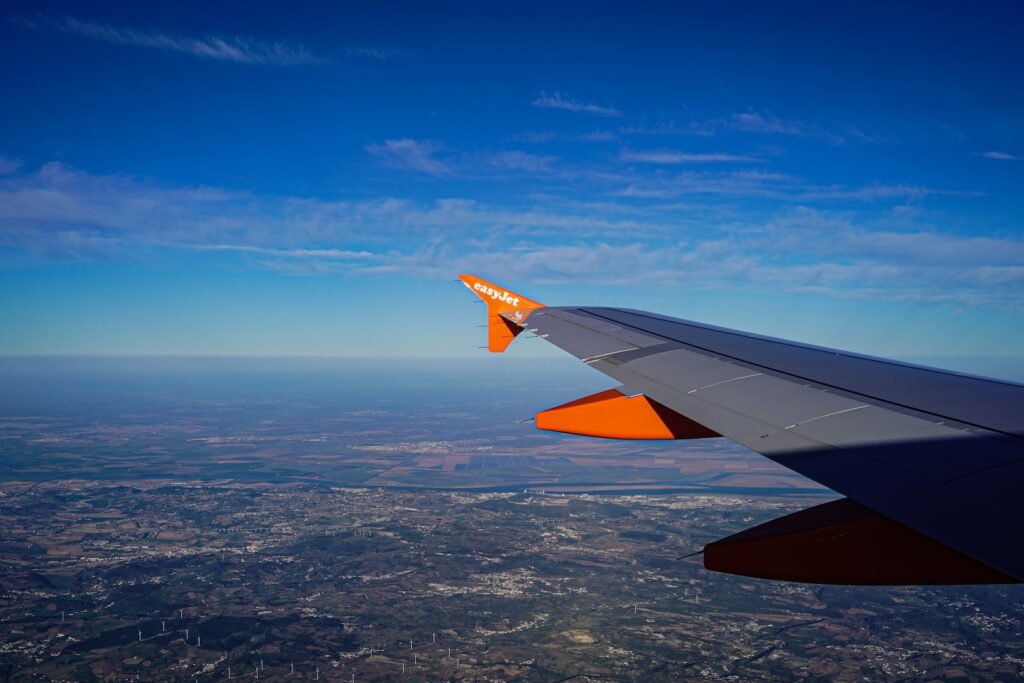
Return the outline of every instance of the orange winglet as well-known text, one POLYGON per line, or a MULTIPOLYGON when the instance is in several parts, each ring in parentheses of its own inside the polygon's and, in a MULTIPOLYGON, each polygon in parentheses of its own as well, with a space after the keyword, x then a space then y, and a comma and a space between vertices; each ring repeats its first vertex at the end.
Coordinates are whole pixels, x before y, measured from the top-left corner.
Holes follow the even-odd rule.
POLYGON ((715 437, 719 434, 642 395, 630 397, 615 389, 609 389, 539 413, 535 417, 537 429, 605 438, 645 440, 664 439, 690 439, 715 437))
POLYGON ((457 277, 488 305, 488 349, 492 352, 503 352, 517 335, 524 329, 523 325, 531 310, 545 307, 540 303, 510 291, 471 274, 462 274, 457 277))

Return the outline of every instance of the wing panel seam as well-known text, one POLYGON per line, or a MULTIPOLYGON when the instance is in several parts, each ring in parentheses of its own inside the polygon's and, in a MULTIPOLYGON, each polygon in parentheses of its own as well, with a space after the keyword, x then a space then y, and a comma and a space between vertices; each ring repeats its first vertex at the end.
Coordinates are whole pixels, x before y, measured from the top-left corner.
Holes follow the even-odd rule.
POLYGON ((764 373, 758 372, 715 382, 687 391, 688 394, 693 394, 705 389, 706 389, 737 381, 750 378, 764 375, 764 373))

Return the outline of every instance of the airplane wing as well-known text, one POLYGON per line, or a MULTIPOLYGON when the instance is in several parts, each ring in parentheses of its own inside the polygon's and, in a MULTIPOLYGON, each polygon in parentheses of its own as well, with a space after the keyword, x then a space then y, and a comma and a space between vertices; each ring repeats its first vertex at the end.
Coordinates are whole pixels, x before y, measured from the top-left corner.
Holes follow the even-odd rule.
POLYGON ((803 510, 707 545, 703 553, 706 568, 749 576, 820 583, 898 584, 1018 583, 1024 576, 1024 385, 925 367, 736 331, 636 310, 593 307, 548 307, 469 274, 458 278, 488 304, 489 350, 500 352, 524 329, 550 342, 615 380, 618 387, 537 414, 538 428, 609 438, 705 438, 722 435, 838 492, 845 498, 803 510))

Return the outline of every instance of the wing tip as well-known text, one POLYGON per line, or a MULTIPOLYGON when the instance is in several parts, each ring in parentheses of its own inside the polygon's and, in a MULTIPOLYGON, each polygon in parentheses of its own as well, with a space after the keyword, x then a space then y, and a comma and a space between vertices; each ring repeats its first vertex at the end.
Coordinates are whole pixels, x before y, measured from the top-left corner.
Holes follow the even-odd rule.
POLYGON ((503 352, 517 335, 524 329, 522 324, 532 310, 545 307, 541 303, 502 287, 473 274, 459 274, 457 278, 487 304, 488 312, 487 326, 488 330, 488 349, 493 353, 503 352))

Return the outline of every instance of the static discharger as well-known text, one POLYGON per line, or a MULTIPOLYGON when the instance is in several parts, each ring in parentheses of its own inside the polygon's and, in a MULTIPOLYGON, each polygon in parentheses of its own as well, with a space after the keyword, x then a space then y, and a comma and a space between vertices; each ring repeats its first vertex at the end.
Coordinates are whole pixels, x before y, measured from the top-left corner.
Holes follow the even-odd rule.
POLYGON ((682 415, 642 395, 627 396, 615 388, 590 395, 539 413, 535 417, 537 429, 604 438, 639 440, 692 439, 718 437, 717 433, 682 415))
POLYGON ((543 304, 517 294, 470 274, 462 274, 457 277, 464 284, 487 305, 488 350, 495 353, 503 352, 518 334, 524 330, 523 324, 533 309, 544 308, 543 304))

